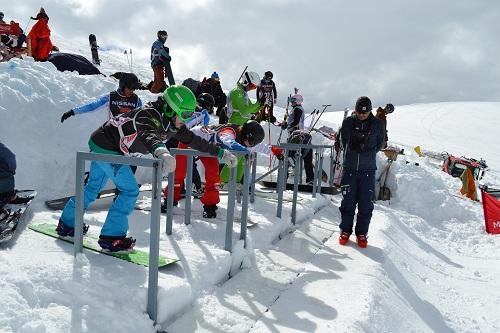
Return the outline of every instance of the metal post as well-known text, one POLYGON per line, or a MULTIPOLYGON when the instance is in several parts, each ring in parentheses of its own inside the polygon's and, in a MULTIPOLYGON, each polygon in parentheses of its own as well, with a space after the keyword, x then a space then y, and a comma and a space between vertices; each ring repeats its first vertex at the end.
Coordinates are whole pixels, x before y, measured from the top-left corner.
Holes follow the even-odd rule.
POLYGON ((284 160, 281 160, 277 163, 279 163, 278 173, 277 184, 278 199, 277 210, 276 216, 280 218, 281 218, 282 214, 283 193, 284 189, 284 183, 283 179, 285 176, 284 164, 285 164, 284 160))
POLYGON ((289 155, 289 149, 285 147, 284 150, 285 157, 284 161, 283 172, 284 170, 283 183, 283 191, 286 191, 286 185, 288 178, 288 173, 289 155))
POLYGON ((323 162, 323 148, 320 148, 319 158, 319 162, 318 179, 317 193, 321 193, 322 184, 322 180, 323 162))
POLYGON ((251 191, 250 202, 253 203, 254 203, 255 199, 255 184, 257 168, 257 153, 253 153, 252 165, 252 169, 251 174, 252 172, 251 185, 251 191))
MULTIPOLYGON (((174 172, 172 172, 168 174, 168 192, 166 200, 167 200, 167 213, 166 228, 166 232, 167 236, 172 234, 173 220, 173 212, 174 190, 174 172)), ((175 157, 174 153, 172 155, 175 157)))
POLYGON ((232 235, 233 225, 234 211, 236 191, 236 168, 230 168, 230 173, 229 188, 228 197, 227 212, 226 227, 225 250, 232 252, 232 235))
POLYGON ((244 177, 242 193, 242 200, 241 219, 240 240, 244 240, 244 246, 246 249, 246 240, 247 228, 248 212, 249 190, 250 163, 253 159, 254 154, 244 156, 245 161, 244 168, 244 177))
POLYGON ((187 160, 187 168, 186 172, 187 172, 185 184, 185 215, 184 224, 189 226, 190 222, 191 208, 192 184, 193 162, 193 158, 191 155, 187 155, 189 156, 186 156, 187 160))
MULTIPOLYGON (((299 173, 295 171, 294 182, 293 198, 292 203, 292 209, 291 216, 292 224, 295 225, 296 221, 296 210, 298 193, 299 177, 299 173)), ((296 151, 295 156, 296 159, 301 159, 301 150, 299 147, 296 151)))
POLYGON ((335 151, 333 146, 331 149, 330 158, 329 178, 329 186, 332 187, 334 186, 334 175, 335 159, 334 155, 335 151))
POLYGON ((316 197, 316 193, 318 176, 319 159, 318 156, 318 149, 314 149, 314 175, 312 193, 312 197, 314 198, 316 197))
POLYGON ((75 210, 74 249, 74 253, 75 257, 78 253, 83 253, 83 225, 84 203, 84 178, 85 160, 82 156, 80 152, 77 153, 76 162, 75 201, 75 210))
MULTIPOLYGON (((302 184, 303 174, 304 166, 304 162, 301 156, 300 160, 296 160, 295 167, 295 172, 297 172, 297 166, 299 166, 299 183, 302 184)), ((301 155, 302 157, 302 153, 301 151, 301 155)))
POLYGON ((148 290, 147 311, 151 319, 155 322, 157 321, 157 302, 158 280, 159 250, 160 220, 160 208, 162 177, 162 167, 163 161, 161 160, 153 164, 153 177, 152 181, 153 185, 152 198, 151 215, 150 238, 150 253, 149 262, 148 285, 148 290))

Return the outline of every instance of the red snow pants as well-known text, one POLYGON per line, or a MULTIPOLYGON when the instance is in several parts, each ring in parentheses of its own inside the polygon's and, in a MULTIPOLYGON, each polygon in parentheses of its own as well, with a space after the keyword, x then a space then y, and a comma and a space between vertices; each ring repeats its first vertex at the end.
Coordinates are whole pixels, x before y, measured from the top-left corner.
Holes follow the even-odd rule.
MULTIPOLYGON (((220 201, 219 192, 218 187, 220 183, 219 164, 217 157, 200 157, 200 161, 203 163, 205 170, 205 188, 204 193, 200 200, 205 205, 217 205, 220 201)), ((176 155, 176 167, 174 175, 174 201, 177 202, 181 199, 181 193, 187 170, 187 155, 176 155)), ((180 149, 185 149, 189 147, 186 144, 179 142, 178 147, 180 149)), ((167 197, 168 193, 168 186, 164 190, 164 196, 167 197)))

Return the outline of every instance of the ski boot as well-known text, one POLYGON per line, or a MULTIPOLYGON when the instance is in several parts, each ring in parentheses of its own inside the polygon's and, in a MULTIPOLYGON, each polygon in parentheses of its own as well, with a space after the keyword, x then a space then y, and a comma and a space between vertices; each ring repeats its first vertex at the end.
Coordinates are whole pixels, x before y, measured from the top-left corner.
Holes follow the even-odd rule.
POLYGON ((217 214, 216 215, 216 210, 219 208, 215 205, 206 205, 202 206, 204 207, 203 217, 206 218, 216 218, 217 214))
POLYGON ((339 244, 342 245, 346 245, 348 243, 350 235, 346 232, 344 232, 342 231, 339 238, 339 244))
POLYGON ((111 252, 124 251, 129 251, 133 249, 136 243, 136 239, 131 237, 121 236, 104 236, 100 235, 99 238, 98 243, 103 249, 111 252))
MULTIPOLYGON (((57 234, 61 237, 74 237, 74 228, 72 227, 67 226, 61 221, 63 220, 59 220, 59 222, 56 228, 56 230, 57 234)), ((86 235, 88 231, 89 227, 88 225, 84 224, 83 225, 83 235, 86 235)))
POLYGON ((368 244, 367 237, 366 235, 356 235, 357 239, 357 245, 362 248, 366 248, 368 244))
MULTIPOLYGON (((167 198, 164 198, 164 199, 161 205, 160 210, 161 208, 161 213, 167 213, 167 198)), ((173 207, 177 207, 178 206, 178 202, 176 201, 173 202, 173 207)))

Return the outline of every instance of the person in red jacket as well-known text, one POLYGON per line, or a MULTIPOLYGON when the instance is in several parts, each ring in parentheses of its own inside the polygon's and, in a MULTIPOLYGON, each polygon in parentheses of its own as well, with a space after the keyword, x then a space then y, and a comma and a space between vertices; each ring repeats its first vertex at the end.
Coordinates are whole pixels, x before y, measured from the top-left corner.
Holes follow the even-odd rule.
POLYGON ((33 27, 28 35, 28 55, 32 56, 36 61, 46 61, 49 55, 52 50, 58 50, 58 48, 52 44, 50 37, 51 31, 48 25, 49 18, 42 7, 40 11, 35 18, 31 18, 38 21, 33 27))

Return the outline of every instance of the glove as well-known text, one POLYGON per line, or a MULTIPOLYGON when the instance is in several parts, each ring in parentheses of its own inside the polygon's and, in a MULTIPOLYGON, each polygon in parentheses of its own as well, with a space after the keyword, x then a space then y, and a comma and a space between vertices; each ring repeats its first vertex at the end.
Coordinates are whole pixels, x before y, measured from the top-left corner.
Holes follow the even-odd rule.
POLYGON ((61 123, 62 123, 67 119, 70 117, 75 115, 74 111, 72 110, 65 112, 61 117, 61 123))
POLYGON ((283 155, 284 150, 283 149, 276 146, 272 146, 271 149, 272 154, 279 160, 283 160, 284 158, 284 153, 283 155))
POLYGON ((288 126, 286 121, 284 120, 281 125, 281 127, 284 131, 285 128, 286 130, 288 126))
POLYGON ((232 168, 236 167, 237 163, 237 157, 229 151, 227 150, 223 150, 223 154, 221 158, 221 159, 228 167, 232 168))
POLYGON ((166 148, 162 147, 161 148, 157 148, 154 153, 155 157, 163 160, 163 175, 167 175, 175 170, 176 165, 176 161, 174 157, 170 155, 170 154, 166 148))
POLYGON ((202 112, 203 116, 203 125, 209 125, 210 121, 210 119, 209 112, 205 109, 204 108, 202 112))

